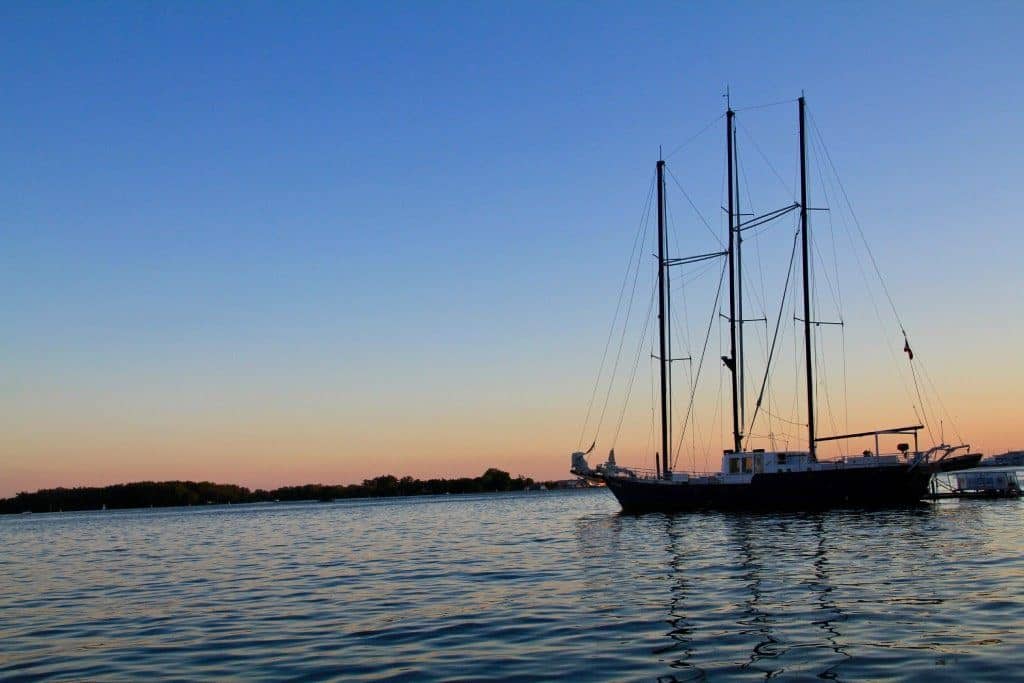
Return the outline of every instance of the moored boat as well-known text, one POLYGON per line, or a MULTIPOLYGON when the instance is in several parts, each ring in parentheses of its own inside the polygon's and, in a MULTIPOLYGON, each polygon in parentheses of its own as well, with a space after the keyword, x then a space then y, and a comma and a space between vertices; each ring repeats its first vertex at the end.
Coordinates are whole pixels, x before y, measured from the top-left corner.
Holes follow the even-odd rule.
POLYGON ((982 459, 983 454, 979 453, 968 453, 961 455, 948 457, 937 462, 937 469, 941 472, 952 472, 974 468, 978 466, 982 459))
POLYGON ((991 456, 991 457, 985 460, 980 464, 984 466, 1003 467, 1024 467, 1024 450, 1017 450, 991 456))
MULTIPOLYGON (((659 159, 656 166, 658 233, 657 242, 658 353, 660 401, 660 453, 655 455, 656 469, 652 472, 617 466, 612 449, 607 462, 592 468, 586 460, 595 447, 573 453, 570 472, 586 480, 605 483, 626 512, 753 509, 766 510, 805 510, 835 507, 868 507, 917 504, 925 497, 934 472, 963 469, 977 463, 980 454, 950 455, 955 448, 944 445, 925 450, 919 448, 918 434, 923 424, 822 437, 816 431, 814 364, 812 358, 812 328, 826 323, 812 317, 810 286, 810 251, 807 191, 808 178, 804 97, 799 97, 799 149, 800 202, 751 218, 740 212, 733 109, 726 110, 726 154, 728 205, 728 248, 722 251, 681 258, 670 258, 666 233, 665 160, 659 159), (802 270, 802 325, 806 435, 808 451, 779 451, 750 448, 742 415, 743 389, 743 332, 741 243, 743 231, 798 210, 802 270), (671 460, 671 351, 669 271, 674 267, 718 258, 727 259, 722 271, 728 273, 728 316, 731 354, 721 358, 731 380, 732 448, 723 451, 719 473, 674 472, 671 460), (822 442, 874 437, 875 450, 829 460, 819 460, 818 447, 822 442), (879 436, 913 436, 913 443, 900 442, 895 453, 880 452, 879 436)), ((914 357, 904 332, 905 350, 912 363, 914 357)))

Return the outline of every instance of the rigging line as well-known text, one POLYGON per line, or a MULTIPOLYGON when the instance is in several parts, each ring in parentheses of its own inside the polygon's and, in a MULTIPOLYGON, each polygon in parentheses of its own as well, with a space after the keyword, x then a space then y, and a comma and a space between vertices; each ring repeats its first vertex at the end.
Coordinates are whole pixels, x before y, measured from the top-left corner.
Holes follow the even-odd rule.
POLYGON ((925 406, 921 396, 913 361, 911 360, 909 363, 914 382, 915 389, 917 393, 919 404, 924 415, 924 423, 928 432, 929 436, 933 443, 935 443, 934 435, 931 426, 931 422, 928 418, 927 412, 925 412, 925 406))
MULTIPOLYGON (((757 257, 762 301, 767 299, 763 262, 761 250, 760 238, 756 235, 754 236, 755 246, 755 252, 757 257)), ((770 435, 774 434, 774 427, 769 417, 768 424, 768 431, 770 435)), ((770 351, 766 354, 766 367, 771 361, 771 354, 770 351)), ((766 321, 765 338, 767 339, 767 319, 766 321)), ((775 437, 769 435, 769 439, 773 442, 775 437)), ((780 310, 785 303, 780 301, 780 310)), ((769 407, 771 404, 771 396, 769 393, 769 407)), ((766 342, 765 346, 766 350, 769 346, 766 342)), ((753 417, 751 424, 753 426, 753 417)))
MULTIPOLYGON (((780 333, 780 339, 787 344, 786 353, 791 354, 792 362, 787 365, 792 371, 792 376, 784 379, 791 380, 792 384, 787 386, 788 391, 781 398, 777 398, 774 406, 769 405, 765 408, 767 415, 780 414, 785 410, 795 421, 799 417, 796 411, 796 406, 800 399, 799 369, 798 356, 799 350, 796 340, 799 334, 795 320, 798 297, 793 296, 787 304, 787 323, 784 329, 780 333), (790 398, 788 405, 785 398, 790 398), (791 318, 794 322, 790 323, 791 318)), ((785 425, 779 425, 780 434, 784 434, 787 440, 792 436, 785 425)), ((776 386, 772 386, 773 392, 776 386)))
POLYGON ((785 100, 774 102, 743 107, 733 109, 735 113, 741 112, 769 108, 786 104, 790 104, 798 100, 794 98, 785 100))
MULTIPOLYGON (((674 376, 672 358, 672 346, 673 326, 671 302, 671 284, 670 271, 667 267, 664 274, 667 293, 665 303, 666 312, 667 352, 667 382, 668 386, 667 399, 668 415, 667 419, 668 431, 668 444, 672 444, 674 421, 673 382, 674 376)), ((668 238, 670 234, 675 242, 677 251, 679 251, 678 236, 674 228, 674 222, 669 203, 666 198, 664 203, 666 238, 666 257, 668 246, 668 238)), ((666 457, 663 462, 669 462, 666 457)))
MULTIPOLYGON (((758 339, 764 359, 762 380, 755 393, 754 409, 747 425, 749 429, 753 429, 762 406, 770 408, 773 401, 773 392, 772 383, 773 375, 778 363, 778 354, 780 343, 784 338, 787 327, 782 326, 780 316, 784 311, 787 303, 786 298, 789 294, 788 290, 791 279, 791 271, 787 271, 787 278, 783 295, 778 304, 779 308, 774 331, 769 328, 770 320, 764 319, 764 330, 763 339, 759 334, 758 339)), ((771 432, 775 432, 769 416, 767 428, 771 432)), ((749 438, 747 442, 749 447, 749 438)))
MULTIPOLYGON (((706 441, 701 429, 700 422, 694 420, 693 429, 689 430, 690 440, 690 471, 697 471, 696 456, 698 449, 698 440, 700 443, 702 452, 706 455, 710 450, 710 441, 712 437, 713 429, 709 430, 708 438, 706 441)), ((689 372, 691 397, 695 394, 699 387, 699 376, 693 372, 693 366, 692 362, 687 365, 689 372)), ((715 411, 712 415, 710 424, 714 425, 720 404, 715 403, 715 411)), ((680 434, 680 444, 686 437, 686 429, 680 434)), ((721 391, 722 374, 719 372, 719 391, 721 391)), ((710 315, 714 315, 717 306, 712 306, 710 315)), ((678 462, 679 454, 677 453, 674 463, 678 462)), ((687 332, 689 343, 689 328, 687 332)), ((692 348, 692 341, 689 346, 692 348)), ((724 269, 727 264, 723 264, 724 269)), ((684 296, 684 306, 686 301, 684 296)))
POLYGON ((678 284, 671 287, 673 294, 677 294, 681 298, 682 304, 683 325, 673 325, 673 337, 685 351, 683 353, 689 355, 692 348, 692 340, 690 335, 688 306, 686 294, 687 288, 693 283, 702 278, 706 274, 715 263, 708 261, 698 269, 696 273, 687 278, 681 275, 678 279, 678 284), (682 327, 685 338, 685 344, 683 344, 678 328, 682 327))
POLYGON ((767 300, 763 263, 759 235, 755 234, 752 237, 755 248, 754 250, 757 261, 760 284, 760 289, 761 301, 763 302, 767 300))
MULTIPOLYGON (((842 302, 839 290, 839 275, 838 264, 835 252, 835 246, 833 222, 832 217, 832 211, 827 211, 833 249, 833 262, 837 281, 834 287, 826 269, 821 269, 824 276, 830 292, 836 305, 840 320, 843 320, 842 302)), ((817 154, 812 154, 820 178, 824 179, 826 177, 820 164, 820 159, 817 154)), ((816 239, 812 236, 812 246, 821 262, 824 264, 825 260, 820 250, 816 239)), ((825 183, 822 182, 821 189, 825 198, 825 207, 831 207, 828 194, 825 183)), ((816 147, 812 137, 812 150, 816 147)))
POLYGON ((927 421, 919 415, 918 411, 918 407, 915 403, 911 405, 917 424, 925 424, 927 421))
MULTIPOLYGON (((754 204, 750 193, 748 180, 745 171, 745 166, 740 166, 740 158, 737 153, 735 163, 737 174, 737 193, 741 189, 745 187, 747 196, 747 209, 756 214, 753 208, 754 204)), ((737 229, 737 243, 746 242, 748 238, 744 237, 741 231, 737 229)), ((767 308, 763 298, 757 301, 757 303, 763 312, 767 308)), ((745 367, 746 363, 745 353, 741 347, 740 360, 745 367)), ((750 289, 756 298, 758 294, 757 290, 752 287, 750 289)), ((737 220, 737 225, 743 221, 737 220)), ((742 292, 742 282, 740 282, 742 292)), ((741 326, 744 321, 740 321, 741 326)), ((755 232, 754 237, 758 236, 755 232)))
MULTIPOLYGON (((849 424, 848 380, 848 368, 845 333, 845 326, 840 326, 843 363, 843 389, 844 411, 844 433, 850 433, 849 424)), ((849 455, 849 440, 843 440, 842 445, 844 448, 844 455, 849 455)))
MULTIPOLYGON (((842 315, 842 297, 840 272, 836 245, 835 228, 832 211, 826 211, 830 232, 830 237, 831 241, 834 271, 836 275, 836 292, 840 309, 840 315, 842 315)), ((829 195, 828 188, 827 177, 821 165, 820 159, 820 155, 814 154, 814 161, 820 177, 822 179, 821 188, 825 201, 824 207, 831 207, 832 203, 829 195)), ((814 144, 814 139, 812 138, 812 147, 816 148, 820 146, 814 144)))
MULTIPOLYGON (((654 346, 653 333, 650 340, 650 376, 651 398, 650 405, 651 427, 648 443, 648 453, 656 448, 657 437, 656 392, 655 365, 654 346)), ((657 456, 655 459, 657 464, 657 456)))
MULTIPOLYGON (((827 211, 827 215, 833 260, 833 267, 836 279, 834 295, 838 309, 839 320, 844 320, 844 311, 840 272, 837 251, 836 229, 832 211, 827 211)), ((844 324, 840 329, 843 370, 843 413, 844 432, 849 433, 848 368, 848 359, 846 346, 845 329, 844 324)), ((818 177, 822 180, 820 187, 824 197, 826 207, 831 207, 832 203, 828 190, 829 178, 825 173, 821 163, 821 155, 818 150, 821 147, 812 136, 811 145, 815 152, 812 156, 818 173, 818 177)), ((842 445, 844 455, 849 455, 849 440, 843 440, 842 445)), ((828 283, 831 291, 833 285, 829 279, 828 283)))
POLYGON ((829 387, 829 379, 827 369, 829 366, 826 362, 826 354, 822 337, 824 335, 815 335, 815 359, 822 371, 818 374, 820 387, 816 396, 824 396, 826 410, 833 433, 839 433, 835 421, 835 414, 832 408, 829 387))
POLYGON ((711 259, 706 259, 704 264, 692 273, 686 274, 682 274, 673 280, 672 291, 680 291, 696 282, 705 276, 712 269, 715 264, 711 259))
MULTIPOLYGON (((744 275, 743 281, 747 284, 746 291, 751 292, 761 312, 762 320, 765 326, 762 334, 761 326, 755 326, 754 340, 760 352, 765 354, 766 359, 765 371, 768 372, 768 363, 770 363, 768 339, 769 335, 768 326, 769 322, 766 317, 767 305, 764 281, 764 272, 760 249, 760 240, 755 240, 757 262, 761 288, 760 291, 755 287, 748 268, 744 275)), ((750 360, 745 352, 740 359, 746 372, 750 360)), ((744 337, 749 339, 746 346, 750 346, 749 337, 751 333, 747 332, 744 337)), ((754 322, 756 319, 745 319, 744 323, 754 322)), ((762 386, 762 396, 764 390, 762 386)))
MULTIPOLYGON (((655 330, 652 329, 649 342, 650 346, 650 379, 651 399, 649 404, 650 408, 651 426, 648 442, 648 447, 646 453, 655 452, 655 470, 660 472, 660 460, 657 453, 658 445, 657 425, 658 421, 656 405, 657 404, 656 377, 657 377, 655 349, 655 330)), ((652 272, 652 282, 656 282, 658 270, 658 265, 653 263, 652 272)))
POLYGON ((684 196, 690 205, 701 220, 709 232, 723 249, 725 246, 721 239, 714 231, 707 220, 697 207, 674 174, 667 165, 666 169, 678 188, 684 196))
POLYGON ((676 154, 703 134, 724 118, 725 114, 721 114, 710 122, 696 133, 679 145, 671 152, 663 157, 666 161, 676 154))
POLYGON ((754 230, 754 232, 750 234, 750 238, 744 238, 744 241, 751 238, 755 238, 760 236, 773 229, 774 227, 771 222, 767 222, 756 226, 752 226, 748 229, 754 230))
MULTIPOLYGON (((755 284, 750 277, 749 273, 745 273, 741 283, 746 283, 745 291, 751 294, 757 309, 763 314, 768 308, 766 302, 762 296, 762 292, 759 292, 753 285, 755 284)), ((743 321, 737 321, 745 324, 755 321, 750 316, 756 315, 756 312, 746 310, 743 321)))
MULTIPOLYGON (((879 283, 888 301, 891 310, 902 333, 906 338, 906 331, 887 285, 854 210, 851 202, 815 120, 813 114, 809 114, 813 134, 817 137, 818 141, 835 179, 859 235, 864 248, 868 255, 879 283)), ((886 326, 883 322, 863 268, 858 257, 857 265, 868 291, 870 300, 880 327, 884 331, 886 326)), ((851 235, 851 231, 847 228, 847 235, 856 256, 856 250, 851 235)), ((895 354, 892 348, 886 343, 887 350, 895 362, 895 354)), ((912 402, 913 400, 905 383, 903 388, 912 402)), ((905 380, 903 373, 898 370, 901 378, 905 380)), ((916 389, 916 376, 914 381, 916 389)))
MULTIPOLYGON (((719 440, 724 443, 726 438, 726 415, 724 393, 725 395, 725 372, 717 373, 719 380, 719 391, 718 400, 716 407, 719 417, 719 440)), ((725 326, 721 317, 719 317, 718 332, 718 336, 719 356, 725 351, 725 337, 723 330, 725 326)), ((709 449, 710 447, 710 434, 709 436, 709 449)))
POLYGON ((902 332, 906 334, 904 326, 880 269, 867 241, 859 220, 854 211, 851 202, 826 145, 814 119, 813 115, 810 115, 812 127, 817 136, 829 165, 833 173, 863 243, 895 317, 902 332))
POLYGON ((954 431, 961 444, 965 442, 960 432, 956 421, 946 408, 942 399, 941 395, 938 391, 927 370, 927 366, 922 361, 920 364, 925 379, 931 387, 946 418, 950 421, 954 431))
MULTIPOLYGON (((857 245, 853 238, 853 231, 849 229, 845 218, 843 218, 844 231, 850 248, 850 252, 854 257, 854 262, 861 277, 862 282, 877 323, 880 335, 885 338, 887 326, 883 321, 875 294, 859 254, 857 245)), ((906 377, 902 369, 902 363, 897 357, 893 347, 888 343, 882 344, 891 358, 900 380, 900 387, 905 394, 909 403, 913 404, 914 398, 906 381, 906 377)))
POLYGON ((608 390, 603 405, 601 413, 595 433, 595 441, 600 432, 609 402, 622 353, 622 350, 635 297, 640 268, 640 261, 638 258, 635 270, 630 299, 627 307, 622 330, 620 337, 615 360, 610 378, 609 377, 608 390))
MULTIPOLYGON (((830 366, 822 334, 816 334, 812 342, 815 366, 819 371, 816 376, 817 383, 815 396, 819 398, 824 397, 824 407, 833 433, 839 433, 836 423, 836 415, 831 403, 831 399, 829 370, 830 366)), ((820 305, 815 307, 815 318, 820 317, 820 305)), ((815 407, 820 407, 822 402, 818 400, 815 407)), ((820 413, 815 413, 817 419, 820 413)))
MULTIPOLYGON (((706 460, 709 456, 711 451, 711 444, 714 437, 714 431, 713 426, 718 418, 720 427, 720 433, 724 433, 724 423, 725 413, 723 409, 724 403, 722 398, 724 393, 724 373, 717 373, 719 379, 718 388, 718 394, 719 400, 715 403, 710 422, 711 427, 708 432, 706 440, 701 433, 700 423, 694 420, 691 440, 694 450, 691 454, 691 468, 696 471, 696 447, 698 436, 702 447, 702 452, 706 460)), ((723 326, 720 321, 718 328, 719 336, 719 348, 722 348, 721 331, 723 326)))
MULTIPOLYGON (((926 386, 922 402, 926 417, 930 414, 941 421, 942 417, 940 410, 936 408, 932 400, 932 395, 928 392, 926 386)), ((921 365, 919 358, 916 364, 912 359, 909 362, 913 373, 916 367, 921 365)), ((940 432, 940 441, 943 435, 940 432)))
MULTIPOLYGON (((693 392, 695 384, 695 377, 692 365, 692 352, 693 345, 690 331, 688 305, 686 291, 683 285, 686 281, 680 276, 681 283, 678 294, 682 303, 683 325, 681 326, 685 337, 685 348, 681 342, 680 347, 685 349, 685 356, 691 358, 689 362, 684 363, 684 368, 686 372, 686 378, 689 390, 693 392)), ((714 264, 709 261, 699 270, 699 275, 703 276, 714 264)), ((678 330, 680 326, 674 326, 677 335, 679 334, 678 330)), ((680 435, 681 440, 686 435, 680 435)), ((696 278, 691 278, 691 282, 696 278)), ((672 466, 675 467, 675 461, 672 466)))
MULTIPOLYGON (((794 383, 793 400, 791 407, 792 420, 788 422, 792 425, 807 427, 806 423, 799 423, 799 407, 800 399, 805 397, 806 386, 801 380, 800 364, 799 360, 802 355, 802 335, 797 333, 794 324, 793 345, 793 359, 794 383)), ((791 309, 794 320, 796 319, 798 303, 798 297, 794 296, 791 300, 791 309)), ((798 442, 798 437, 803 435, 787 435, 794 442, 798 442)))
POLYGON ((686 417, 683 424, 678 443, 673 458, 673 469, 678 461, 679 454, 688 426, 692 412, 696 390, 696 386, 699 379, 704 362, 711 331, 715 320, 721 293, 724 277, 727 267, 727 261, 723 266, 721 273, 714 303, 712 309, 700 359, 696 373, 697 381, 694 382, 694 387, 691 391, 686 417))
POLYGON ((775 435, 771 432, 767 432, 763 433, 758 433, 749 435, 752 437, 761 438, 771 438, 775 435))
MULTIPOLYGON (((808 390, 809 395, 804 397, 808 402, 808 424, 819 424, 820 404, 818 389, 821 382, 821 374, 819 370, 818 357, 816 353, 817 346, 820 341, 820 335, 805 333, 804 337, 806 362, 812 366, 807 369, 808 390)), ((819 313, 820 307, 817 294, 818 274, 815 260, 811 257, 802 263, 807 268, 806 279, 808 286, 807 294, 809 303, 805 303, 805 316, 808 320, 804 329, 809 330, 809 321, 820 320, 819 313)), ((805 199, 803 225, 810 231, 811 226, 809 217, 806 213, 807 206, 806 202, 814 202, 809 198, 809 192, 805 199)), ((817 446, 812 440, 815 434, 808 433, 809 442, 808 449, 812 454, 812 458, 817 458, 813 454, 817 446)), ((805 233, 809 243, 813 245, 813 238, 810 233, 805 233)))
MULTIPOLYGON (((754 204, 750 190, 750 184, 745 171, 745 165, 740 165, 740 156, 738 153, 738 144, 734 139, 734 152, 736 172, 737 197, 743 189, 746 191, 746 202, 745 207, 747 211, 755 215, 759 213, 753 209, 754 204)), ((738 228, 743 222, 742 215, 737 211, 738 216, 736 222, 738 228)))
MULTIPOLYGON (((655 415, 653 391, 654 387, 653 381, 654 375, 654 359, 652 355, 649 365, 651 372, 651 384, 652 392, 651 413, 651 428, 649 431, 644 453, 649 453, 655 450, 656 446, 656 419, 655 415)), ((658 465, 656 456, 655 460, 656 470, 658 465)))
POLYGON ((765 413, 771 415, 775 419, 793 426, 804 428, 807 428, 807 423, 803 423, 798 421, 792 421, 777 415, 771 413, 765 408, 765 413))
MULTIPOLYGON (((835 305, 839 314, 840 322, 843 322, 842 313, 836 291, 828 275, 827 269, 821 268, 821 272, 827 284, 835 305)), ((811 247, 822 263, 824 263, 824 259, 818 246, 816 239, 812 235, 810 238, 811 247)))
POLYGON ((764 375, 755 406, 755 410, 750 422, 748 430, 753 430, 757 415, 761 407, 771 367, 771 362, 774 355, 783 313, 794 266, 797 242, 800 234, 798 230, 794 235, 787 275, 777 317, 777 320, 769 352, 764 375))
MULTIPOLYGON (((750 238, 746 238, 744 241, 754 240, 754 254, 758 263, 758 273, 761 284, 761 288, 760 292, 754 288, 751 289, 756 297, 760 293, 760 302, 761 310, 767 310, 765 303, 767 300, 767 294, 765 290, 765 280, 764 263, 761 257, 761 246, 760 233, 755 231, 750 238)), ((743 181, 746 185, 746 199, 748 199, 749 206, 754 207, 754 200, 751 196, 750 182, 746 176, 745 166, 739 167, 739 159, 737 155, 736 162, 736 166, 741 169, 743 181)), ((766 340, 768 335, 766 330, 765 334, 766 340)), ((738 237, 742 239, 742 232, 738 237)))
POLYGON ((644 344, 647 340, 647 331, 652 315, 653 305, 657 288, 653 287, 643 329, 641 333, 636 355, 634 361, 631 376, 628 383, 623 405, 612 441, 612 449, 616 445, 630 397, 637 371, 644 344))
MULTIPOLYGON (((831 403, 830 380, 828 370, 830 366, 827 360, 827 355, 824 340, 822 334, 815 334, 813 341, 813 350, 816 367, 821 370, 816 374, 817 384, 816 397, 824 397, 824 407, 833 434, 838 433, 836 422, 836 416, 831 403)), ((815 318, 821 320, 821 303, 816 299, 813 314, 815 318)), ((821 268, 821 272, 828 282, 827 269, 821 268)), ((817 248, 812 237, 812 245, 816 252, 817 248)), ((818 401, 816 405, 820 406, 822 402, 818 401)), ((820 260, 824 263, 824 259, 820 260)))
POLYGON ((597 391, 600 385, 610 345, 621 308, 624 292, 629 279, 630 272, 633 268, 633 260, 637 258, 637 267, 638 271, 640 259, 636 256, 638 244, 642 244, 641 234, 646 234, 645 228, 649 220, 653 194, 655 186, 655 175, 653 174, 642 213, 641 220, 634 238, 630 257, 619 294, 619 298, 606 341, 599 368, 586 413, 577 449, 582 450, 597 391))
POLYGON ((738 121, 736 121, 737 128, 743 132, 772 172, 779 181, 785 191, 790 193, 794 198, 796 194, 794 186, 788 185, 784 180, 770 160, 761 149, 754 139, 751 133, 738 121))

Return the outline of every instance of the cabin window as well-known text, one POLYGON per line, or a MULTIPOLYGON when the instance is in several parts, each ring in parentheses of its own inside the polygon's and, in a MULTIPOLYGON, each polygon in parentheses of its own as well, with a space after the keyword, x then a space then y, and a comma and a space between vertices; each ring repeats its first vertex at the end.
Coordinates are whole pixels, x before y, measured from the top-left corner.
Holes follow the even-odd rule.
POLYGON ((748 456, 742 457, 742 473, 752 473, 752 459, 748 456))
POLYGON ((786 463, 786 454, 784 453, 778 453, 777 456, 777 463, 781 465, 786 463))
POLYGON ((739 458, 731 458, 729 461, 729 474, 739 474, 739 458))

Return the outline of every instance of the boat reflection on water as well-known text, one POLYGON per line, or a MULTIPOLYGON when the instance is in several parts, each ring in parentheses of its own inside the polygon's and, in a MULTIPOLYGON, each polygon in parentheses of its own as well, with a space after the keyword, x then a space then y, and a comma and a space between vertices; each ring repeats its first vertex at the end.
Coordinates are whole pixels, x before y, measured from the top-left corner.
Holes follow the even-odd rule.
POLYGON ((965 547, 928 544, 938 529, 971 512, 925 508, 900 511, 831 511, 782 515, 744 515, 725 513, 631 515, 623 513, 582 518, 577 525, 577 540, 584 565, 584 584, 599 622, 595 629, 595 649, 617 648, 623 662, 631 662, 637 675, 653 673, 664 681, 802 677, 828 679, 868 679, 898 675, 906 667, 927 668, 968 657, 977 639, 951 619, 949 589, 957 580, 953 567, 964 560, 965 547))
MULTIPOLYGON (((805 654, 800 659, 811 659, 822 665, 811 673, 822 679, 838 679, 837 668, 851 657, 840 643, 839 626, 846 617, 830 595, 833 590, 829 575, 829 563, 823 518, 820 514, 807 519, 778 518, 765 525, 764 520, 733 515, 725 515, 723 520, 737 562, 735 570, 738 602, 732 607, 739 612, 735 639, 747 641, 746 662, 735 661, 736 669, 772 678, 785 672, 782 660, 795 649, 819 651, 805 654), (812 573, 798 585, 814 595, 808 622, 802 624, 789 618, 788 612, 794 606, 774 604, 764 593, 772 591, 772 559, 791 551, 794 543, 813 543, 812 573), (790 633, 809 626, 819 629, 822 637, 792 641, 775 633, 790 633)), ((669 516, 664 519, 673 580, 672 596, 669 602, 669 623, 674 627, 667 635, 676 642, 654 654, 678 653, 669 665, 682 672, 658 679, 670 681, 703 680, 708 674, 692 661, 697 651, 695 626, 687 617, 687 595, 701 591, 700 578, 689 575, 685 557, 692 557, 692 548, 686 548, 686 518, 669 516)))
POLYGON ((684 557, 689 556, 692 549, 687 547, 687 537, 676 516, 667 516, 664 521, 671 581, 668 611, 668 623, 672 628, 666 635, 673 641, 669 644, 655 649, 652 653, 663 658, 671 658, 670 666, 674 669, 679 669, 680 673, 665 677, 660 677, 659 680, 700 680, 706 677, 705 671, 691 661, 697 653, 696 641, 700 638, 695 626, 687 617, 687 604, 694 587, 694 578, 689 575, 684 557))
POLYGON ((830 567, 825 537, 823 520, 819 514, 814 524, 818 545, 813 563, 815 570, 812 588, 817 596, 818 608, 823 618, 813 623, 820 627, 832 651, 843 659, 819 673, 819 677, 829 679, 838 679, 837 667, 851 656, 839 642, 841 635, 838 625, 845 621, 846 616, 840 607, 832 598, 833 588, 830 578, 830 567))

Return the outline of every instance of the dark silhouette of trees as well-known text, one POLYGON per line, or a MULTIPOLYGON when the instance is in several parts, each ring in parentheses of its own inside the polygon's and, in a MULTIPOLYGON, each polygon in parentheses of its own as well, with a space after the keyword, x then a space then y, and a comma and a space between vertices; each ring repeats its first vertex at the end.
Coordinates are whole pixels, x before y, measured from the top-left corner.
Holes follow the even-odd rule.
POLYGON ((32 493, 22 492, 11 498, 0 500, 0 513, 43 512, 109 509, 282 501, 317 500, 325 501, 350 498, 475 493, 501 491, 520 491, 534 486, 533 479, 520 476, 512 478, 510 473, 491 467, 481 477, 469 478, 420 480, 409 476, 398 478, 392 475, 385 475, 363 481, 362 484, 340 485, 309 484, 298 486, 287 486, 272 490, 257 489, 253 491, 241 486, 208 482, 176 481, 155 482, 147 481, 96 487, 42 489, 32 493))
POLYGON ((512 485, 512 479, 508 473, 495 468, 490 468, 481 476, 481 482, 485 490, 504 491, 510 490, 512 485))

